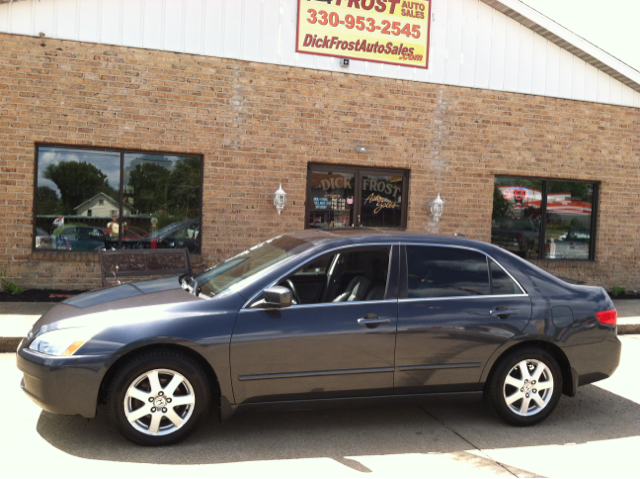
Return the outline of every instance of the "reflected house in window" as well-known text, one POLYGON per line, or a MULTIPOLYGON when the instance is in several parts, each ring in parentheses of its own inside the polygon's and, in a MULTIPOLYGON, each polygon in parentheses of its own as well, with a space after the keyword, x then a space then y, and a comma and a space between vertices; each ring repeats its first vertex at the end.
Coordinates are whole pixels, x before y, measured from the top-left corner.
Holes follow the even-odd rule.
MULTIPOLYGON (((119 210, 119 206, 117 201, 106 194, 101 192, 74 208, 77 216, 88 216, 110 218, 115 214, 117 215, 119 210)), ((123 213, 125 217, 131 215, 131 209, 125 205, 123 208, 123 213)))

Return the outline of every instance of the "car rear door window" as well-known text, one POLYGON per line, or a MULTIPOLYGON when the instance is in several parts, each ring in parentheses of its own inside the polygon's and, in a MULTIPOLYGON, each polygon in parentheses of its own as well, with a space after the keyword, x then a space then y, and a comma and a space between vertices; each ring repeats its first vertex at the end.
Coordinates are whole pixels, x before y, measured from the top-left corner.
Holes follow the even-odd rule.
POLYGON ((523 294, 523 292, 514 280, 494 261, 490 259, 492 295, 514 295, 523 294))
POLYGON ((490 285, 487 258, 483 253, 463 249, 444 247, 419 246, 406 246, 408 281, 408 298, 434 298, 490 295, 490 285))

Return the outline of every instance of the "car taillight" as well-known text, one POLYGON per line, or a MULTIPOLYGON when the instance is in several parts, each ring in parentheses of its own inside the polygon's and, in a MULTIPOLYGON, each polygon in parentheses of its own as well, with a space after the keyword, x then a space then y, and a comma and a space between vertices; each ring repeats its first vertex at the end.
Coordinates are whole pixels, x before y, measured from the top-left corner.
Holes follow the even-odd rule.
POLYGON ((614 310, 610 310, 596 313, 596 316, 600 323, 615 326, 617 323, 617 310, 613 309, 614 310))

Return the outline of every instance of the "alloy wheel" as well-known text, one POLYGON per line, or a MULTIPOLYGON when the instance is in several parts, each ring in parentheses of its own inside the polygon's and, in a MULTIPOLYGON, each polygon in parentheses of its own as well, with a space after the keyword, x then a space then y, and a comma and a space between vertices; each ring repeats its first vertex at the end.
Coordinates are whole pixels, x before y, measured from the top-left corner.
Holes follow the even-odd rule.
POLYGON ((505 403, 512 412, 520 416, 527 417, 536 415, 546 408, 553 396, 554 384, 553 376, 548 366, 540 360, 532 359, 525 359, 516 364, 509 372, 506 376, 503 387, 503 395, 505 403))
POLYGON ((129 386, 124 397, 124 413, 131 426, 143 434, 154 436, 161 436, 170 434, 182 428, 190 419, 194 411, 196 398, 192 385, 184 376, 177 372, 169 369, 153 369, 137 377, 129 386))

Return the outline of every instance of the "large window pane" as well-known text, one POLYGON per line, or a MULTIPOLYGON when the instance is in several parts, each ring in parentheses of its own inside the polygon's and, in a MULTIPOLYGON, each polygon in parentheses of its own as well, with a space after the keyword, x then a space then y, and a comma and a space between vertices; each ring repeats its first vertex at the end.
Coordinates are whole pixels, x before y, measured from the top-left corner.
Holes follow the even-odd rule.
POLYGON ((526 179, 510 178, 495 178, 491 238, 492 243, 525 258, 539 258, 539 247, 542 207, 543 181, 526 179))
POLYGON ((436 298, 490 295, 490 287, 487 257, 483 254, 472 251, 461 249, 441 247, 407 246, 408 298, 436 298))
POLYGON ((107 225, 111 220, 113 211, 119 211, 120 167, 120 154, 116 152, 92 151, 76 149, 41 147, 38 151, 38 168, 36 196, 36 240, 35 245, 37 249, 94 250, 104 247, 108 244, 107 225))
POLYGON ((51 147, 38 147, 38 171, 36 195, 36 232, 35 245, 37 249, 80 250, 96 250, 100 248, 187 248, 192 252, 199 252, 201 243, 200 224, 202 172, 202 160, 198 157, 175 156, 51 147), (125 171, 123 181, 121 167, 125 171))
POLYGON ((590 259, 590 253, 594 184, 574 182, 549 181, 547 204, 546 226, 545 230, 546 258, 551 259, 590 259))
POLYGON ((364 174, 362 177, 362 190, 361 225, 368 227, 400 227, 402 222, 402 204, 404 180, 403 176, 379 175, 364 174))
POLYGON ((355 175, 351 173, 311 171, 311 180, 310 207, 308 221, 308 227, 319 228, 347 227, 354 225, 354 191, 355 175))
POLYGON ((166 248, 181 248, 186 247, 192 252, 200 252, 200 210, 202 202, 201 193, 201 158, 142 154, 124 154, 124 203, 127 207, 122 224, 122 247, 127 248, 159 249, 166 248))

